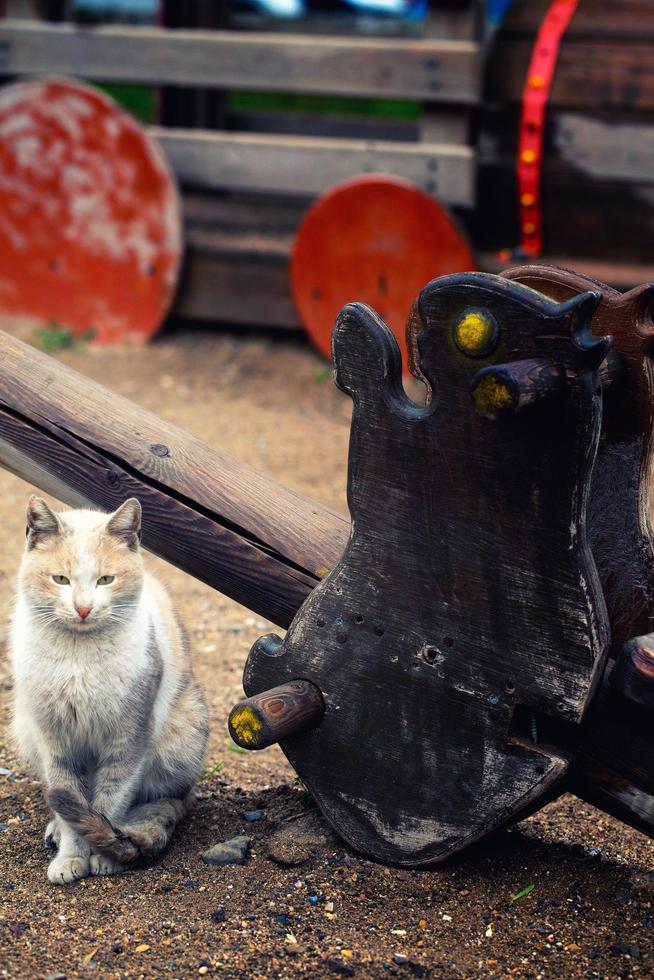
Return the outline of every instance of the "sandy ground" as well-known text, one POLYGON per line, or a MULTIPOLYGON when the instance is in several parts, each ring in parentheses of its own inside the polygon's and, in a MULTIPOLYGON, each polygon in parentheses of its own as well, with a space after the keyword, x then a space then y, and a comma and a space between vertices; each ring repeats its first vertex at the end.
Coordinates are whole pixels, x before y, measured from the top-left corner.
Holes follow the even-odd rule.
MULTIPOLYGON (((312 805, 277 748, 253 755, 234 751, 226 732, 227 709, 241 696, 240 675, 250 645, 270 624, 162 562, 151 562, 170 588, 192 638, 197 673, 207 692, 212 730, 206 776, 201 783, 197 810, 157 866, 110 879, 90 878, 62 889, 48 884, 45 875, 48 856, 41 845, 46 816, 39 786, 12 752, 4 735, 12 690, 6 664, 6 621, 23 540, 24 506, 30 487, 0 470, 0 521, 4 545, 0 559, 0 683, 1 691, 0 766, 12 771, 0 779, 0 975, 15 977, 192 977, 210 974, 248 978, 311 976, 406 977, 652 977, 654 968, 654 852, 649 840, 568 796, 499 838, 436 870, 413 872, 386 868, 361 859, 328 834, 322 834, 314 817, 288 820, 312 805), (268 856, 274 832, 308 824, 314 828, 305 862, 294 867, 282 866, 268 856), (251 838, 251 855, 246 865, 212 869, 199 855, 212 844, 245 833, 251 838), (261 819, 248 824, 244 814, 260 809, 261 819), (513 902, 513 895, 533 884, 530 894, 513 902)), ((331 506, 343 510, 350 402, 334 389, 322 362, 302 341, 200 333, 167 335, 146 350, 83 350, 59 355, 74 367, 331 506)))

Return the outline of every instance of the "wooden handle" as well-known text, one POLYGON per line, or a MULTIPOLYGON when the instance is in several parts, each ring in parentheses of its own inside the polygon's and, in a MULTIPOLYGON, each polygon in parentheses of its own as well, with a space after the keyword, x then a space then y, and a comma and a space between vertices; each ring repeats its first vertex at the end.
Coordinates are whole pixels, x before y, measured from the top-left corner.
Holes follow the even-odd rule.
MULTIPOLYGON (((473 378, 470 389, 473 404, 480 415, 493 420, 514 415, 526 406, 560 393, 565 382, 565 370, 545 358, 531 358, 487 367, 480 370, 473 378)), ((608 388, 623 376, 624 368, 622 358, 611 351, 600 366, 598 374, 600 384, 603 389, 608 388)))
POLYGON ((545 358, 532 358, 483 368, 474 377, 470 386, 470 391, 475 410, 484 417, 495 420, 515 414, 526 406, 559 393, 563 387, 565 376, 563 370, 545 358))
POLYGON ((299 734, 318 726, 323 719, 325 708, 323 697, 317 686, 307 680, 297 680, 289 682, 250 698, 240 701, 230 712, 228 725, 231 737, 241 747, 251 750, 262 749, 290 736, 299 734))

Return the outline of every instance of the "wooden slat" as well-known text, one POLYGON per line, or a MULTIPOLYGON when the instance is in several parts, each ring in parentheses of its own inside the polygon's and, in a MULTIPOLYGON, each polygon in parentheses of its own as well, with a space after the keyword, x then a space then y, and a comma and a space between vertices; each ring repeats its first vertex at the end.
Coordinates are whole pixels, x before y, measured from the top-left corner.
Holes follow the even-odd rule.
MULTIPOLYGON (((654 120, 649 113, 632 114, 609 112, 580 112, 554 109, 548 113, 543 164, 544 183, 558 176, 575 177, 579 180, 598 180, 629 184, 654 184, 654 120)), ((478 147, 479 167, 504 165, 515 169, 515 161, 519 120, 519 109, 487 110, 484 114, 478 147)))
MULTIPOLYGON (((174 308, 174 314, 194 319, 243 325, 296 329, 301 327, 291 299, 289 281, 290 240, 246 232, 240 235, 234 228, 231 232, 214 233, 193 228, 188 232, 187 265, 188 285, 178 293, 174 308), (263 296, 255 290, 242 288, 245 281, 261 281, 263 296)), ((585 252, 546 254, 542 261, 568 268, 574 268, 622 290, 627 290, 640 283, 654 280, 654 262, 638 262, 616 261, 614 249, 609 260, 588 255, 590 245, 587 240, 585 252)), ((497 273, 517 262, 495 252, 486 251, 478 254, 478 268, 483 271, 497 273)), ((497 241, 497 246, 512 243, 508 236, 497 241)))
MULTIPOLYGON (((598 110, 647 111, 654 109, 654 46, 646 41, 621 42, 604 40, 599 41, 565 38, 562 45, 550 97, 550 105, 554 107, 598 110)), ((493 48, 489 66, 487 93, 489 102, 520 103, 526 73, 533 48, 533 38, 523 40, 501 35, 493 48)))
MULTIPOLYGON (((566 173, 546 173, 542 188, 544 242, 547 254, 587 256, 609 262, 648 264, 654 254, 654 186, 653 182, 628 184, 588 178, 570 170, 566 173)), ((481 167, 479 187, 479 203, 474 215, 474 240, 478 249, 488 250, 510 248, 520 240, 517 222, 517 196, 514 165, 508 164, 481 167)))
MULTIPOLYGON (((582 0, 566 31, 566 36, 570 38, 582 37, 615 40, 619 38, 642 40, 646 38, 654 38, 654 6, 650 0, 582 0)), ((515 0, 503 27, 503 33, 526 33, 535 35, 546 11, 551 4, 551 0, 515 0)))
POLYGON ((153 127, 151 131, 160 142, 180 180, 187 184, 219 189, 278 192, 295 195, 314 195, 322 192, 335 183, 365 172, 389 173, 411 180, 447 204, 469 206, 474 202, 475 156, 470 148, 448 144, 410 143, 208 132, 153 127))
POLYGON ((218 88, 265 89, 275 91, 300 92, 473 103, 479 100, 480 75, 477 45, 469 41, 433 39, 384 39, 262 34, 238 32, 179 30, 139 27, 80 27, 75 25, 4 21, 0 26, 0 72, 9 75, 26 75, 59 72, 96 80, 218 88))

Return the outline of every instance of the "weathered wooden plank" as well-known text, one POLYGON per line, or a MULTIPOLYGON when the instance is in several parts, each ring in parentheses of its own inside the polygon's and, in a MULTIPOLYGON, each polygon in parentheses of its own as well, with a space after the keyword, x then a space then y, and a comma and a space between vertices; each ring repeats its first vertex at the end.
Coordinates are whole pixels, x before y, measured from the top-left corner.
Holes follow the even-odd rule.
POLYGON ((233 324, 299 329, 301 325, 290 293, 289 280, 290 248, 267 248, 266 240, 252 235, 238 236, 207 233, 203 235, 196 230, 188 244, 184 274, 175 301, 173 311, 176 315, 193 319, 233 324))
MULTIPOLYGON (((545 250, 548 255, 580 256, 604 262, 649 265, 654 254, 654 184, 616 182, 590 179, 570 170, 566 173, 556 172, 546 174, 541 190, 545 250)), ((517 193, 514 166, 484 166, 480 170, 478 205, 474 215, 473 240, 481 251, 516 247, 520 240, 517 211, 517 193)))
MULTIPOLYGON (((548 111, 543 159, 543 178, 545 182, 557 176, 605 181, 631 183, 654 184, 654 170, 651 162, 654 157, 654 122, 650 113, 617 114, 613 112, 586 112, 559 110, 548 111)), ((507 111, 504 107, 495 111, 488 109, 484 112, 478 148, 480 166, 504 165, 515 169, 519 116, 518 108, 507 111)))
POLYGON ((427 99, 443 102, 473 103, 479 100, 479 58, 477 45, 469 41, 433 39, 391 39, 262 34, 243 32, 175 30, 141 27, 80 27, 74 25, 5 21, 0 24, 0 72, 13 76, 61 72, 96 80, 218 88, 267 89, 275 91, 323 93, 358 96, 427 99))
MULTIPOLYGON (((566 31, 566 37, 573 39, 578 37, 616 39, 637 39, 654 38, 654 7, 650 0, 622 0, 618 3, 613 0, 584 0, 578 7, 566 31)), ((526 33, 535 36, 546 11, 551 4, 551 0, 514 0, 503 27, 503 33, 526 33)))
MULTIPOLYGON (((266 198, 251 200, 209 197, 201 194, 188 194, 183 197, 187 247, 185 274, 173 308, 176 314, 202 320, 298 329, 300 324, 289 292, 289 262, 294 235, 302 214, 302 203, 266 198), (250 289, 251 282, 258 282, 260 289, 250 289)), ((647 247, 646 227, 650 227, 644 187, 640 204, 626 210, 619 202, 624 202, 624 188, 607 197, 607 186, 586 200, 588 190, 578 185, 565 194, 565 205, 559 206, 551 220, 558 252, 549 251, 543 260, 568 268, 574 268, 622 290, 654 278, 654 263, 643 248, 641 261, 627 261, 640 240, 647 247), (629 233, 630 249, 622 244, 616 257, 615 240, 629 233), (602 224, 607 213, 611 219, 605 229, 602 224)), ((517 241, 517 228, 512 232, 510 214, 493 181, 483 196, 485 214, 492 216, 493 222, 485 228, 484 249, 478 253, 478 268, 492 273, 507 268, 508 258, 488 249, 508 246, 517 241)), ((654 214, 654 194, 651 207, 654 214)))
MULTIPOLYGON (((626 43, 615 40, 592 41, 564 39, 560 52, 549 101, 550 106, 573 109, 602 109, 651 111, 654 107, 654 74, 651 70, 654 49, 651 43, 642 39, 626 43)), ((508 103, 519 103, 533 46, 533 39, 523 40, 501 35, 494 45, 488 68, 487 95, 489 102, 508 103)))
POLYGON ((470 147, 433 143, 411 143, 209 132, 154 127, 150 131, 160 142, 180 180, 186 184, 223 189, 276 192, 299 195, 312 195, 320 193, 339 181, 367 172, 389 173, 411 180, 447 204, 470 206, 474 200, 475 169, 474 154, 470 147))
POLYGON ((274 620, 288 619, 312 586, 339 557, 350 533, 348 520, 170 424, 6 334, 0 332, 0 464, 73 505, 84 499, 109 510, 128 495, 138 495, 145 503, 145 542, 152 550, 234 598, 274 620))

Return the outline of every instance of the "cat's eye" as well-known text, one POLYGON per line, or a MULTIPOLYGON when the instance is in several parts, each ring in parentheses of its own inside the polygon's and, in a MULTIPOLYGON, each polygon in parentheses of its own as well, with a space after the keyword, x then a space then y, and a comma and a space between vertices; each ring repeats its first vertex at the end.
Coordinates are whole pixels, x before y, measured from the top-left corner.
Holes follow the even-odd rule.
POLYGON ((104 575, 99 577, 97 581, 97 585, 108 585, 114 582, 115 576, 111 575, 104 575))
POLYGON ((59 585, 70 585, 70 579, 63 575, 56 575, 56 574, 52 576, 54 582, 59 585))

